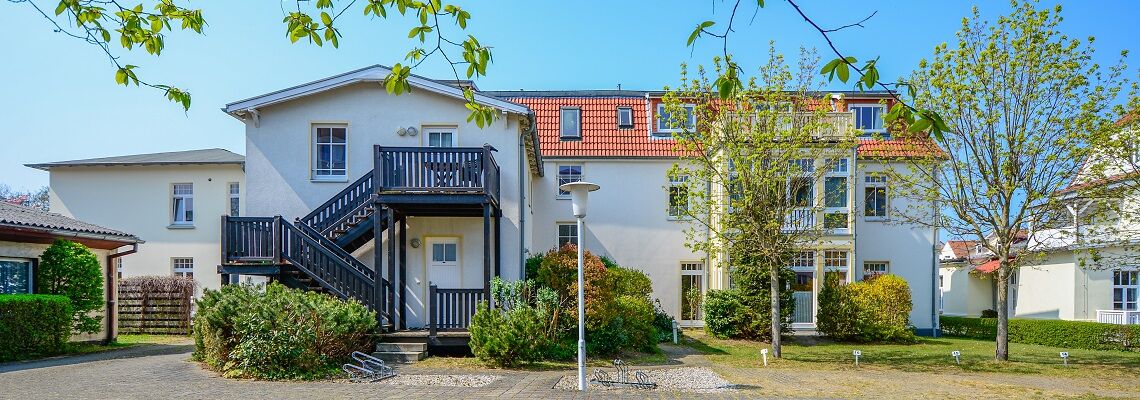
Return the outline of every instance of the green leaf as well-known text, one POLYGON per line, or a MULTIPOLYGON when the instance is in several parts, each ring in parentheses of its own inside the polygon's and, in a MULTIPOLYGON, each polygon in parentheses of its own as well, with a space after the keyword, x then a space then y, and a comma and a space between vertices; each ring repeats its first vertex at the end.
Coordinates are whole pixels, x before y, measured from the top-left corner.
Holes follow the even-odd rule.
POLYGON ((850 73, 848 64, 839 64, 836 69, 836 73, 840 81, 846 83, 849 77, 850 73))
POLYGON ((702 31, 703 30, 714 25, 716 23, 712 21, 705 21, 699 24, 698 24, 689 37, 687 42, 687 46, 692 46, 695 41, 699 36, 702 31))
POLYGON ((913 133, 925 131, 932 126, 933 122, 931 119, 925 117, 921 119, 910 125, 908 131, 913 133))
POLYGON ((322 23, 326 26, 327 26, 331 25, 333 21, 331 16, 326 12, 321 12, 321 17, 322 23))
POLYGON ((839 64, 843 62, 843 59, 836 58, 826 64, 821 70, 821 74, 831 74, 839 64))
POLYGON ((59 15, 66 11, 68 7, 67 0, 61 0, 57 6, 55 10, 55 15, 59 15))
POLYGON ((758 7, 762 8, 766 7, 765 6, 764 0, 757 0, 758 6, 758 7))

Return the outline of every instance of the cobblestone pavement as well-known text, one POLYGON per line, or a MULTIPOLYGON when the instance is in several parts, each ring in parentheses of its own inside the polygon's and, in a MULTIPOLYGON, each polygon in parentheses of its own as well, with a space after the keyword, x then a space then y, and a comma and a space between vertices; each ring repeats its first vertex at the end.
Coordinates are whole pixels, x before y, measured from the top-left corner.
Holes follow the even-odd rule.
POLYGON ((487 386, 476 388, 395 386, 382 384, 357 384, 340 381, 303 382, 271 382, 223 379, 190 361, 188 346, 153 346, 129 352, 81 356, 16 364, 0 365, 0 398, 23 399, 276 399, 375 398, 456 399, 505 398, 553 400, 583 398, 699 398, 704 399, 778 397, 843 398, 967 398, 972 399, 1022 397, 1048 398, 1082 396, 1140 397, 1140 385, 1124 382, 1116 387, 1102 387, 1073 379, 1030 375, 998 374, 938 374, 896 371, 814 371, 727 367, 711 364, 702 356, 664 347, 674 361, 672 365, 648 368, 664 368, 682 365, 710 367, 731 382, 747 384, 740 390, 722 393, 687 393, 656 391, 593 391, 586 395, 552 388, 561 376, 574 374, 570 371, 524 372, 520 371, 426 368, 413 365, 399 367, 399 372, 406 374, 493 374, 501 377, 487 386))

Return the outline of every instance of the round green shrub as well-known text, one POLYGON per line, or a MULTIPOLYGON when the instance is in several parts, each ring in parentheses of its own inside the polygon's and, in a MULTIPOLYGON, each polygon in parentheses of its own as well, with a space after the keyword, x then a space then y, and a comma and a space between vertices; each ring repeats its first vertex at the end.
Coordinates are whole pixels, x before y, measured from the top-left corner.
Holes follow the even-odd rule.
POLYGON ((725 290, 711 290, 707 292, 704 303, 705 331, 709 334, 722 339, 740 337, 742 333, 742 327, 748 323, 747 316, 750 312, 746 310, 740 291, 733 289, 725 290))
POLYGON ((98 333, 101 329, 102 315, 91 315, 93 311, 101 310, 104 305, 104 288, 101 267, 97 256, 81 243, 58 239, 42 253, 36 273, 36 293, 61 295, 70 299, 73 316, 73 330, 78 333, 98 333))
POLYGON ((909 323, 909 315, 912 307, 910 290, 906 281, 895 275, 883 275, 870 280, 841 285, 836 276, 828 277, 820 293, 817 327, 819 332, 834 339, 867 342, 911 343, 917 340, 909 323))
POLYGON ((484 302, 479 304, 470 326, 470 345, 473 354, 483 362, 500 367, 513 367, 525 362, 530 363, 541 359, 543 350, 548 347, 543 334, 543 314, 536 308, 526 304, 516 304, 511 310, 491 309, 484 302))
POLYGON ((227 377, 267 379, 312 379, 328 377, 338 372, 338 366, 354 351, 370 351, 376 326, 375 314, 357 301, 344 301, 325 294, 287 288, 277 283, 271 283, 263 287, 252 285, 226 285, 218 291, 206 290, 198 305, 198 311, 194 319, 195 358, 227 377))
POLYGON ((64 351, 73 328, 73 313, 70 301, 67 297, 59 295, 29 294, 0 295, 0 362, 54 355, 64 351))

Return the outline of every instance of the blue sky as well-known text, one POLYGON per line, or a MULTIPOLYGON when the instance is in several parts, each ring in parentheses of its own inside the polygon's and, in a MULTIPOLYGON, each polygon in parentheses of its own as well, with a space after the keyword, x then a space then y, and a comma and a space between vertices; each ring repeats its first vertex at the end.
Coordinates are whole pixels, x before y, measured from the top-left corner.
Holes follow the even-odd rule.
MULTIPOLYGON (((0 73, 5 79, 0 90, 0 181, 21 190, 47 185, 47 173, 22 166, 29 163, 165 151, 218 147, 244 153, 243 125, 218 109, 230 102, 372 64, 397 63, 415 43, 405 38, 411 19, 373 20, 354 10, 345 14, 341 29, 345 35, 339 49, 288 43, 281 20, 283 2, 202 0, 190 4, 203 9, 209 25, 204 36, 177 33, 167 38, 167 50, 158 58, 139 52, 125 54, 123 62, 140 65, 140 78, 190 89, 195 99, 189 113, 163 99, 156 91, 115 86, 112 67, 98 49, 51 31, 48 24, 25 4, 0 3, 0 35, 4 40, 0 73)), ((703 39, 693 51, 684 45, 691 28, 706 19, 722 20, 730 5, 720 1, 599 1, 561 2, 457 0, 474 15, 467 28, 484 43, 494 46, 494 60, 487 77, 477 82, 481 89, 611 89, 657 89, 677 83, 680 63, 708 64, 721 45, 713 39, 703 39)), ((887 81, 912 70, 939 43, 952 41, 971 3, 954 1, 801 1, 806 12, 827 28, 854 22, 877 10, 878 14, 861 28, 847 29, 835 35, 837 46, 860 59, 881 57, 880 70, 887 81)), ((785 2, 769 0, 750 25, 751 9, 747 9, 729 45, 747 69, 765 60, 769 41, 776 41, 777 49, 794 60, 800 46, 818 49, 826 61, 825 43, 785 2)), ((1136 50, 1140 2, 1120 1, 1091 5, 1083 1, 1065 6, 1062 30, 1074 37, 1096 36, 1097 61, 1110 65, 1122 49, 1136 50)), ((444 79, 452 76, 450 68, 439 62, 422 65, 417 74, 444 79)), ((1008 12, 1008 2, 992 1, 980 4, 983 15, 994 16, 1008 12)), ((54 9, 55 0, 32 0, 48 10, 54 9)))

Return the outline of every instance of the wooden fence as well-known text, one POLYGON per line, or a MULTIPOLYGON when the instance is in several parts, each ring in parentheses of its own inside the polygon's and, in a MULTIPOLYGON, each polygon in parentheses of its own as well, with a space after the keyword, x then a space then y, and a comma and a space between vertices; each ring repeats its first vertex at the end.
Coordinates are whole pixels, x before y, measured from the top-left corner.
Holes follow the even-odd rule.
POLYGON ((190 334, 192 301, 195 285, 193 278, 155 276, 128 278, 120 282, 118 292, 118 326, 120 334, 161 334, 186 335, 190 334))

